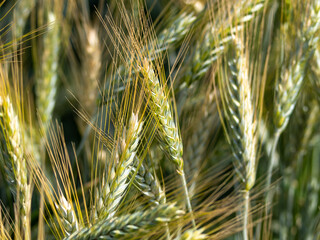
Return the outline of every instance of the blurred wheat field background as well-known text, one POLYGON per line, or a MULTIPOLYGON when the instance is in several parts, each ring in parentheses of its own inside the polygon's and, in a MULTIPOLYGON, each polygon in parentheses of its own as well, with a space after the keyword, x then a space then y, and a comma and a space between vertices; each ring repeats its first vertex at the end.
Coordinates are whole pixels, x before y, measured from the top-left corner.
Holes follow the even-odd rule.
POLYGON ((171 240, 232 239, 320 239, 320 130, 319 126, 320 76, 320 0, 178 0, 121 0, 117 1, 89 0, 0 0, 0 239, 162 239, 171 240))

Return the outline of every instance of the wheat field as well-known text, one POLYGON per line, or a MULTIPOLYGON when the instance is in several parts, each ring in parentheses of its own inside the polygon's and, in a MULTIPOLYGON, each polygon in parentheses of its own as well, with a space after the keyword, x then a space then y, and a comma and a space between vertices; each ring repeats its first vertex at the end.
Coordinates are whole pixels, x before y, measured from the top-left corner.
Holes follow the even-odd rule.
POLYGON ((155 239, 178 240, 227 239, 301 239, 312 240, 320 239, 320 89, 320 0, 98 0, 0 0, 0 239, 39 239, 155 239))

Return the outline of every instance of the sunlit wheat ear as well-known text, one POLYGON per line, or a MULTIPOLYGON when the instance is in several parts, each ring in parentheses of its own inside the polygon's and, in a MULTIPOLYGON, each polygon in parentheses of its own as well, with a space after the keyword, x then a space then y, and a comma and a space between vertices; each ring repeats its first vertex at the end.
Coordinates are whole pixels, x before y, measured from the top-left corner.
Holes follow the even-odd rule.
POLYGON ((252 89, 249 71, 249 66, 248 57, 244 51, 243 45, 240 42, 235 57, 228 60, 228 71, 229 75, 227 78, 227 73, 222 73, 223 79, 219 81, 220 92, 222 97, 224 114, 227 120, 225 123, 227 132, 228 140, 232 147, 233 153, 235 157, 234 163, 236 171, 243 183, 244 187, 244 199, 245 203, 244 212, 243 235, 244 239, 248 239, 248 234, 246 230, 248 224, 248 220, 250 204, 250 191, 255 184, 257 163, 258 159, 257 143, 258 139, 257 128, 256 110, 252 93, 252 89))
POLYGON ((141 135, 142 127, 142 123, 139 119, 137 113, 132 113, 127 127, 123 130, 123 134, 119 142, 120 146, 119 154, 115 154, 116 158, 111 168, 111 175, 107 176, 106 182, 102 187, 103 196, 100 196, 101 200, 97 200, 101 202, 102 208, 98 210, 98 218, 101 219, 105 218, 110 219, 115 215, 118 208, 121 202, 126 191, 127 187, 129 183, 129 175, 131 171, 131 166, 133 166, 137 151, 141 135))
MULTIPOLYGON (((20 216, 22 232, 25 238, 30 238, 30 227, 29 218, 31 203, 31 186, 28 180, 28 173, 25 156, 24 157, 23 140, 23 130, 20 124, 18 115, 14 111, 12 103, 9 97, 1 94, 4 92, 0 92, 0 128, 1 132, 0 159, 6 171, 7 176, 7 180, 16 199, 20 216)), ((0 84, 6 84, 2 80, 0 84)))
POLYGON ((163 148, 169 155, 170 160, 176 165, 177 171, 183 171, 183 148, 179 131, 175 123, 168 97, 166 95, 165 88, 161 86, 159 80, 154 71, 152 66, 145 60, 142 70, 145 78, 146 90, 148 94, 148 102, 151 111, 155 117, 158 122, 158 132, 160 136, 162 141, 160 142, 163 148))
POLYGON ((131 214, 120 216, 116 218, 112 219, 102 219, 93 226, 89 228, 84 228, 74 233, 66 239, 68 240, 75 239, 142 239, 153 234, 152 230, 157 231, 161 231, 164 226, 168 222, 175 220, 181 217, 185 213, 173 205, 160 205, 150 209, 140 212, 138 211, 131 214))
POLYGON ((39 60, 40 67, 39 69, 37 83, 36 88, 37 102, 36 102, 40 119, 43 124, 45 128, 47 128, 50 120, 51 120, 54 107, 55 106, 57 89, 58 73, 58 61, 60 45, 60 30, 57 21, 55 13, 49 11, 48 16, 48 22, 51 24, 47 32, 43 35, 44 41, 43 39, 44 50, 39 60))
MULTIPOLYGON (((184 171, 183 164, 184 166, 183 157, 183 148, 182 141, 179 130, 174 120, 174 118, 169 102, 165 86, 161 86, 159 80, 154 71, 152 65, 145 59, 142 66, 141 70, 144 77, 144 83, 146 86, 146 91, 148 102, 149 107, 157 122, 158 126, 158 132, 161 140, 160 143, 164 150, 168 155, 169 159, 175 164, 177 171, 181 177, 182 182, 184 189, 186 200, 186 204, 190 213, 192 214, 192 209, 189 197, 184 171)), ((195 222, 192 218, 193 225, 195 226, 195 222)))

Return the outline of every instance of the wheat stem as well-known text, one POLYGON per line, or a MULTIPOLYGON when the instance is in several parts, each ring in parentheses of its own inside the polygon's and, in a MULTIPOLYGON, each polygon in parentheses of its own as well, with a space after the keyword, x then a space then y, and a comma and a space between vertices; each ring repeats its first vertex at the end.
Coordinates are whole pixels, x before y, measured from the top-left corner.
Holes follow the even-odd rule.
POLYGON ((248 220, 250 208, 250 192, 247 190, 246 189, 244 195, 245 203, 244 208, 244 212, 243 229, 243 238, 244 240, 248 240, 249 239, 248 236, 248 220))

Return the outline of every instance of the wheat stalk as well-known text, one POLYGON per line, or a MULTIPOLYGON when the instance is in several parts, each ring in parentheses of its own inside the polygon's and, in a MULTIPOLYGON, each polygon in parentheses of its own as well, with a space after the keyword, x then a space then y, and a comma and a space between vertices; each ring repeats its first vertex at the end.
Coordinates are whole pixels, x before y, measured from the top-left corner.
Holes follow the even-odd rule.
POLYGON ((76 239, 137 239, 146 236, 151 229, 158 229, 162 226, 165 226, 166 222, 172 221, 180 217, 184 213, 172 204, 170 205, 160 205, 150 209, 140 212, 138 211, 131 214, 125 215, 112 219, 104 219, 98 222, 93 226, 89 228, 84 228, 74 233, 65 239, 67 240, 76 239))

